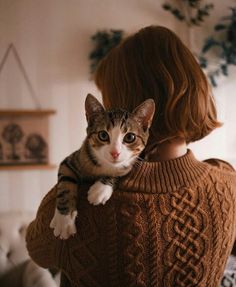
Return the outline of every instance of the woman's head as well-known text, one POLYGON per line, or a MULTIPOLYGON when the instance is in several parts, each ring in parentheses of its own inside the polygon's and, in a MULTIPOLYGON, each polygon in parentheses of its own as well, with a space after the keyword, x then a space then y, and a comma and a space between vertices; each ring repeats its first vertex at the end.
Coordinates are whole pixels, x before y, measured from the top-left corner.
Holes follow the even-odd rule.
POLYGON ((221 124, 217 121, 215 106, 207 80, 199 65, 190 51, 173 32, 166 28, 157 26, 151 26, 140 30, 140 31, 124 40, 120 45, 115 48, 101 61, 96 74, 96 83, 102 94, 105 108, 120 107, 131 110, 147 98, 153 98, 156 104, 156 112, 151 129, 151 141, 161 141, 167 138, 174 137, 182 137, 188 142, 192 142, 202 138, 208 134, 221 124))

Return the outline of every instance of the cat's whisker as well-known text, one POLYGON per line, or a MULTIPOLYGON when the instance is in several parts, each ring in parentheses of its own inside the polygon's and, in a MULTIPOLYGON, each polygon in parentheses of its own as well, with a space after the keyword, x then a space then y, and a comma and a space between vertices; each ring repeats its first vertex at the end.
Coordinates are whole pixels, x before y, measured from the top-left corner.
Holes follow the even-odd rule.
POLYGON ((139 160, 135 161, 133 166, 136 167, 140 167, 142 165, 141 161, 137 161, 139 160))

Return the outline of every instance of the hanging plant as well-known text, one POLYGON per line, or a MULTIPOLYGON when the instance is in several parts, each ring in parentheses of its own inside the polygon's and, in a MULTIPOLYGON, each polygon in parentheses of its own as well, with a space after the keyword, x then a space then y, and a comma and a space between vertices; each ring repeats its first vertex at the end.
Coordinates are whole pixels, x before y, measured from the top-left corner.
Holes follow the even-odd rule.
POLYGON ((229 65, 236 65, 236 7, 232 7, 234 8, 230 8, 232 14, 222 18, 220 23, 215 25, 214 29, 217 33, 216 37, 212 36, 207 38, 203 46, 201 55, 199 56, 201 66, 204 68, 209 68, 209 61, 207 57, 207 53, 213 48, 217 56, 217 61, 216 68, 208 73, 208 75, 213 86, 217 86, 216 78, 221 75, 228 76, 228 69, 229 65))
MULTIPOLYGON (((202 0, 178 0, 179 7, 174 6, 168 2, 162 5, 164 9, 172 13, 177 19, 181 21, 185 21, 188 26, 190 27, 194 25, 198 26, 204 22, 205 18, 210 15, 210 11, 215 7, 212 3, 202 4, 202 0)), ((91 40, 93 41, 94 47, 93 51, 89 54, 90 64, 90 71, 93 75, 99 63, 107 54, 111 49, 120 43, 123 38, 124 30, 114 30, 110 29, 112 30, 107 30, 99 31, 93 35, 92 34, 91 40)), ((200 63, 204 63, 204 58, 202 58, 200 63)))
POLYGON ((89 58, 91 60, 90 69, 91 73, 93 74, 97 67, 99 63, 107 54, 110 50, 121 42, 123 35, 123 31, 121 30, 105 30, 103 31, 99 31, 91 37, 92 40, 94 44, 94 48, 92 52, 90 53, 89 58))
POLYGON ((174 6, 168 2, 165 2, 162 6, 164 9, 168 11, 175 16, 178 20, 183 21, 189 26, 193 26, 193 25, 197 26, 201 25, 204 21, 206 17, 210 15, 210 11, 215 7, 212 3, 207 4, 203 4, 201 0, 179 0, 174 6), (178 6, 175 5, 178 4, 178 6))

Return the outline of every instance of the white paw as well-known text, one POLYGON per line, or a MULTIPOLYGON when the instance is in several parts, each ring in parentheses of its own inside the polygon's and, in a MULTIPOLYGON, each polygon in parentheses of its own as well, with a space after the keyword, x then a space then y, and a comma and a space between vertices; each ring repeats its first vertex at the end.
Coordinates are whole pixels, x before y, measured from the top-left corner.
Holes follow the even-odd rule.
POLYGON ((105 204, 107 200, 111 197, 113 191, 112 186, 103 184, 102 182, 98 181, 96 183, 91 186, 88 192, 88 199, 89 203, 94 205, 105 204))
POLYGON ((54 216, 50 224, 50 226, 53 230, 54 228, 54 234, 55 236, 60 238, 61 239, 68 239, 70 236, 75 234, 76 232, 75 219, 77 215, 77 211, 74 211, 70 214, 66 215, 60 214, 58 210, 56 208, 54 215, 54 216))

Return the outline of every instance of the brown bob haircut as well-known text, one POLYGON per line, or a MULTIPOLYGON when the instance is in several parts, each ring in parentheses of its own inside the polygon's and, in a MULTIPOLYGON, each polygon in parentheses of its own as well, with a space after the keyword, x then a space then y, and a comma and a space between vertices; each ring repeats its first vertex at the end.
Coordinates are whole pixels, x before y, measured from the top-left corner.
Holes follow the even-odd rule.
POLYGON ((156 111, 151 129, 151 142, 158 142, 173 137, 180 137, 185 139, 187 143, 199 140, 221 125, 217 120, 217 115, 215 105, 207 79, 196 60, 190 51, 183 43, 176 34, 164 27, 158 26, 150 26, 140 30, 135 34, 127 38, 119 45, 110 51, 108 55, 102 60, 96 72, 95 81, 102 94, 104 105, 107 108, 120 107, 131 111, 144 100, 150 98, 154 99, 156 106, 156 111))

